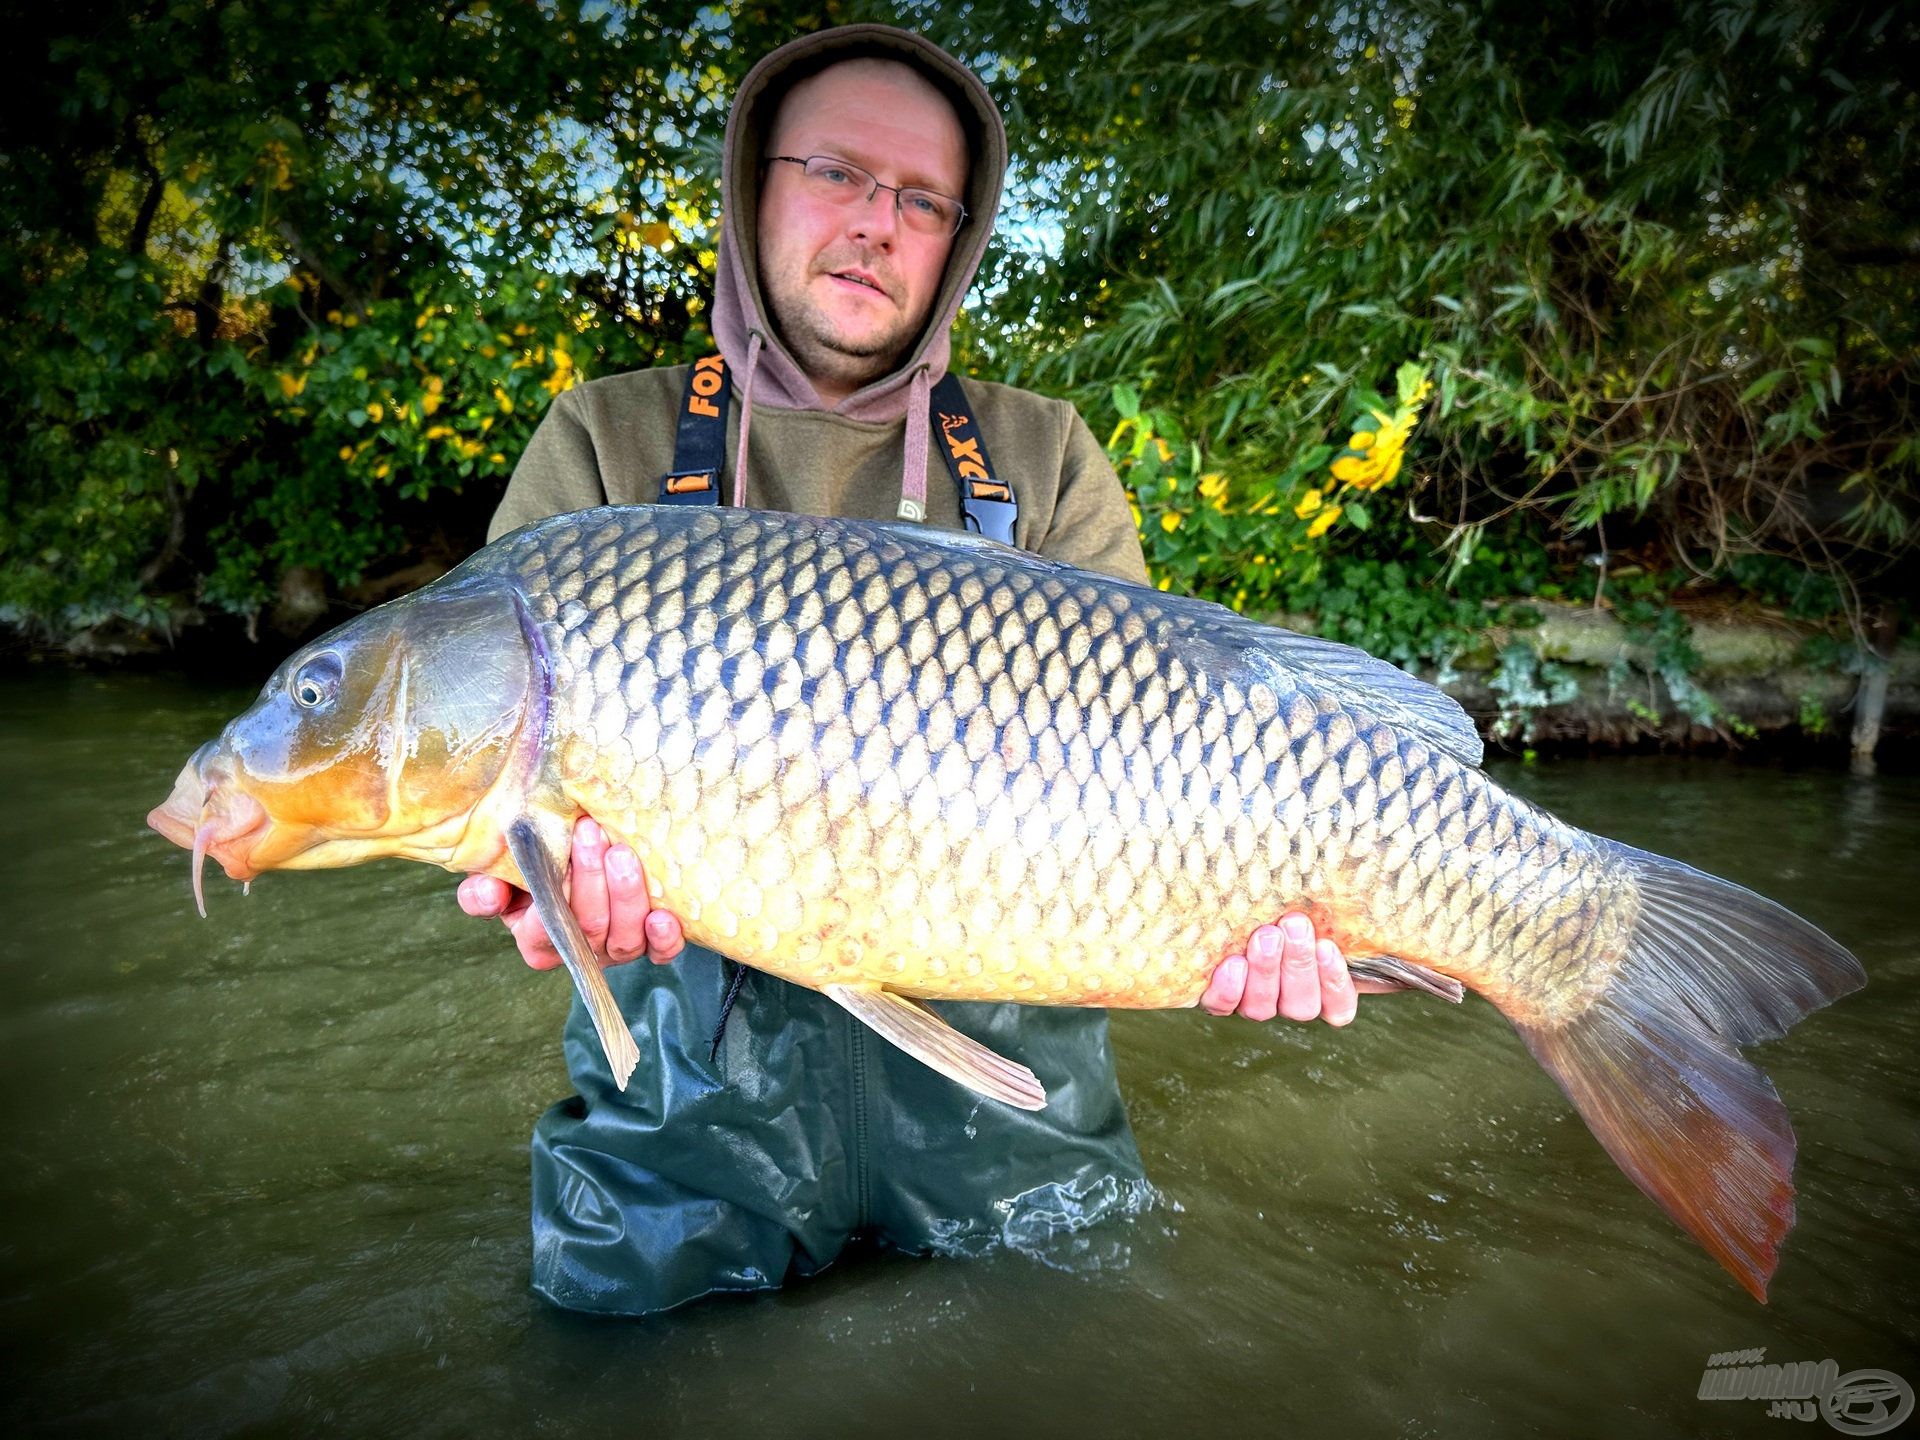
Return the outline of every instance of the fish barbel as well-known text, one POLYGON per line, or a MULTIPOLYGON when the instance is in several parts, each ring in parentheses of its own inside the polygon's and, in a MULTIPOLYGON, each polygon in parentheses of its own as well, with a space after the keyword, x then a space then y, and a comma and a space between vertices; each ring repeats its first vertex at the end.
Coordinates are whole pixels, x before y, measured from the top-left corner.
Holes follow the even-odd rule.
POLYGON ((149 823, 196 856, 212 855, 233 878, 400 855, 525 886, 587 1004, 622 1085, 639 1053, 561 891, 572 821, 586 812, 639 853, 656 897, 700 944, 832 998, 892 1042, 961 1083, 1013 1105, 1044 1105, 1038 1078, 945 1025, 924 999, 1150 1008, 1191 1006, 1252 929, 1291 906, 1311 910, 1365 972, 1473 989, 1502 1010, 1620 1166, 1760 1299, 1792 1219, 1793 1131, 1772 1085, 1737 1052, 1865 982, 1852 955, 1785 909, 1728 882, 1568 826, 1502 790, 1478 770, 1482 747, 1467 716, 1444 694, 1355 649, 1256 624, 1220 607, 1108 579, 976 538, 913 527, 732 510, 637 506, 557 516, 500 539, 427 588, 357 618, 286 660, 253 706, 192 758, 149 823))

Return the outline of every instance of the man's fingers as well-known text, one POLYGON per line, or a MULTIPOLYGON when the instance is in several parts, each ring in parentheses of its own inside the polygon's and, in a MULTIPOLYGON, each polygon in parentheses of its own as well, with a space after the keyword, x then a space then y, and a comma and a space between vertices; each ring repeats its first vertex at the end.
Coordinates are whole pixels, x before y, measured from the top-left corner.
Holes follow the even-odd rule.
POLYGON ((1246 985, 1237 1012, 1247 1019, 1264 1022, 1273 1019, 1277 1011, 1280 989, 1280 958, 1283 945, 1283 934, 1279 928, 1269 925, 1255 929, 1248 944, 1246 985))
POLYGON ((559 966, 562 962, 526 892, 516 892, 515 898, 500 917, 512 934, 524 962, 533 969, 546 970, 559 966))
POLYGON ((626 963, 647 952, 646 922, 651 903, 645 889, 642 871, 637 855, 627 845, 615 844, 606 851, 604 885, 608 914, 604 952, 609 964, 626 963))
POLYGON ((477 918, 496 918, 502 914, 508 903, 512 887, 495 877, 475 874, 466 876, 457 888, 457 899, 464 913, 477 918))
POLYGON ((1310 918, 1295 911, 1283 917, 1280 928, 1283 936, 1280 970, 1279 1012, 1294 1021, 1310 1021, 1320 1016, 1322 1008, 1321 979, 1316 957, 1314 929, 1310 918))
POLYGON ((645 953, 654 964, 667 964, 682 953, 685 943, 680 921, 671 912, 653 907, 649 879, 636 857, 637 891, 641 899, 645 953))
POLYGON ((678 918, 668 911, 656 909, 649 913, 646 920, 647 952, 654 964, 665 964, 678 957, 684 949, 684 935, 678 918))
POLYGON ((1223 1016, 1233 1013, 1240 1003, 1246 984, 1248 962, 1245 955, 1234 955, 1226 958, 1215 968, 1200 1002, 1202 1007, 1215 1016, 1223 1016))
POLYGON ((609 897, 605 865, 608 848, 604 832, 591 817, 582 816, 575 825, 570 856, 569 879, 569 903, 589 943, 598 953, 605 954, 609 923, 609 897))
POLYGON ((1341 1027, 1351 1022, 1357 1010, 1357 995, 1341 950, 1332 940, 1318 940, 1315 953, 1319 977, 1322 1016, 1330 1026, 1341 1027))

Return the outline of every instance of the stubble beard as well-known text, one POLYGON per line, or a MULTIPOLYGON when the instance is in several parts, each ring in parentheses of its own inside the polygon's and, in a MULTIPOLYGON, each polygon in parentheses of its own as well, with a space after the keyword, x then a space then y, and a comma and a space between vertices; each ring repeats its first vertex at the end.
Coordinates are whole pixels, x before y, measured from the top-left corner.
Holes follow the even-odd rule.
POLYGON ((850 338, 803 295, 797 304, 785 303, 782 297, 768 296, 776 325, 806 373, 853 389, 883 377, 902 360, 912 337, 904 334, 905 323, 897 323, 861 339, 850 338))
POLYGON ((865 253, 836 253, 800 266, 798 275, 789 280, 777 264, 762 280, 763 299, 782 338, 808 376, 851 392, 888 374, 904 361, 913 342, 926 323, 926 314, 914 318, 895 312, 890 322, 875 330, 862 330, 857 337, 848 334, 810 293, 817 263, 831 269, 874 266, 876 258, 865 253))

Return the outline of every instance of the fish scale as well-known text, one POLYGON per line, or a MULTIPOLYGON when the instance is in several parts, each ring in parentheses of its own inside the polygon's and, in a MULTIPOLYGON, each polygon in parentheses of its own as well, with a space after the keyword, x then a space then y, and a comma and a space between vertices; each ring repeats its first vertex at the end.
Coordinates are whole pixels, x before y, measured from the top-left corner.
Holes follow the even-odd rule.
POLYGON ((1464 985, 1499 1007, 1624 1171, 1761 1299, 1793 1216, 1794 1135, 1768 1079, 1738 1052, 1865 981, 1854 957, 1793 913, 1733 884, 1571 827, 1504 792, 1479 770, 1480 741, 1460 708, 1431 687, 1351 648, 1258 625, 1219 607, 1090 574, 979 539, 912 527, 702 508, 624 507, 553 518, 501 539, 425 590, 367 613, 288 658, 254 705, 193 757, 149 822, 197 856, 213 856, 234 878, 400 855, 522 883, 586 1005, 619 1085, 641 1056, 563 888, 569 833, 582 812, 640 853, 656 896, 697 942, 829 996, 877 1033, 952 1079, 1009 1106, 1044 1106, 1040 1077, 951 1028, 922 998, 1151 1008, 1191 1006, 1256 925, 1307 908, 1365 976, 1458 999, 1464 985))
MULTIPOLYGON (((1318 902, 1345 947, 1434 963, 1478 990, 1526 992, 1531 1014, 1568 1015, 1599 990, 1625 942, 1590 886, 1570 905, 1582 868, 1605 864, 1593 851, 1538 842, 1554 823, 1507 796, 1497 808, 1459 762, 1277 674, 1258 678, 1181 655, 1178 616, 1152 591, 1105 588, 1021 563, 1009 553, 915 549, 885 530, 805 530, 780 518, 703 534, 668 510, 657 521, 535 531, 507 559, 552 635, 563 779, 573 799, 639 852, 659 895, 695 939, 797 983, 872 982, 917 997, 1005 1001, 1044 994, 1071 1002, 1143 1009, 1190 1005, 1255 924, 1297 901, 1318 902), (1432 776, 1431 805, 1408 807, 1406 775, 1432 776), (1395 877, 1385 864, 1391 832, 1414 863, 1395 877), (1522 844, 1491 844, 1495 810, 1518 830, 1522 844), (1533 957, 1529 970, 1496 970, 1494 948, 1533 957), (1484 924, 1498 895, 1503 925, 1484 924)), ((1630 910, 1631 878, 1605 893, 1630 910)))

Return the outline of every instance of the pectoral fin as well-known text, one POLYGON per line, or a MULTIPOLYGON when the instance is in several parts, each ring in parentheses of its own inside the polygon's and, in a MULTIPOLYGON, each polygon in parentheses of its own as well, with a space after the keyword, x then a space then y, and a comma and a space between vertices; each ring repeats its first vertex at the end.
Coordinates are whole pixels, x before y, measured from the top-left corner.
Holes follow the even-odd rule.
POLYGON ((1045 1091, 1031 1070, 1005 1058, 958 1031, 911 998, 881 988, 836 984, 823 987, 823 992, 888 1041, 931 1068, 975 1092, 1017 1108, 1034 1111, 1046 1108, 1045 1091))
POLYGON ((1420 991, 1457 1004, 1463 1000, 1464 988, 1460 982, 1422 965, 1392 955, 1348 957, 1348 969, 1354 979, 1364 979, 1406 990, 1420 991))
POLYGON ((599 961, 564 897, 559 866, 540 840, 532 822, 523 818, 511 822, 506 837, 509 852, 526 882, 534 908, 560 956, 593 1021, 616 1084, 623 1091, 639 1057, 637 1046, 608 986, 599 961))

